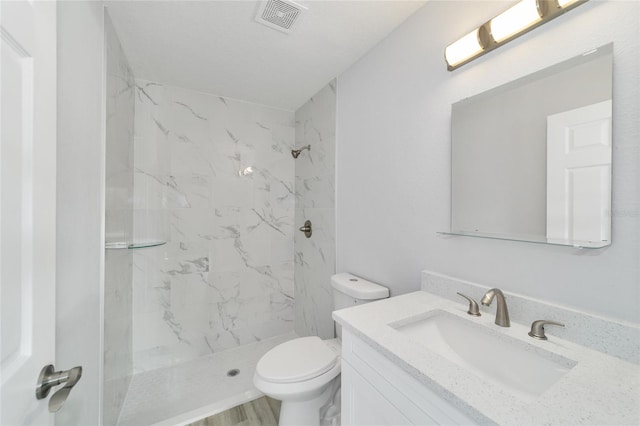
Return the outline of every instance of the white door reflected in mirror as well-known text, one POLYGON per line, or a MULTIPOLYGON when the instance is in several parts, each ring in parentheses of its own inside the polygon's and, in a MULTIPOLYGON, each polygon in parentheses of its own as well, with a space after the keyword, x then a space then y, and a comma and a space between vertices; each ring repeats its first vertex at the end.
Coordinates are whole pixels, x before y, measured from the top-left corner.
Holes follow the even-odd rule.
POLYGON ((552 115, 547 118, 547 239, 552 240, 571 240, 576 244, 580 241, 584 244, 610 241, 610 216, 609 212, 611 179, 611 131, 612 101, 606 101, 591 105, 552 115))

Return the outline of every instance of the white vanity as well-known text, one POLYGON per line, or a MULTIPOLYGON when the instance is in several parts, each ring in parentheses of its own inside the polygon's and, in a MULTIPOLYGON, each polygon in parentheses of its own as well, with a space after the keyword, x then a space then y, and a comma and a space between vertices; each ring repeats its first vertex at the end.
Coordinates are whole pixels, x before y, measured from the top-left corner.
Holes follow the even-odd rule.
POLYGON ((507 293, 507 303, 511 302, 511 327, 500 327, 494 324, 495 307, 483 308, 481 317, 468 316, 466 300, 455 296, 456 291, 462 291, 478 300, 487 288, 433 274, 424 274, 423 290, 370 304, 334 312, 334 318, 343 327, 342 392, 342 425, 503 424, 640 424, 640 368, 638 364, 640 331, 636 325, 616 322, 507 293), (568 327, 547 329, 548 340, 537 340, 528 336, 532 315, 534 319, 548 319, 565 322, 568 327))
POLYGON ((391 425, 474 424, 479 422, 465 414, 401 368, 392 361, 353 334, 345 331, 343 335, 342 382, 342 425, 391 425))

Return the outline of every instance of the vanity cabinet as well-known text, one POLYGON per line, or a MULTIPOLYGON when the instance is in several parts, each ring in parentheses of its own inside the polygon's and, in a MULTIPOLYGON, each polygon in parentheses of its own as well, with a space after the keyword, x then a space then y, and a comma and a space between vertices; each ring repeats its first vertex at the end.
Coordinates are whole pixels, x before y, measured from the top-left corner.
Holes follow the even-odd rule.
POLYGON ((342 349, 342 396, 342 425, 421 425, 460 424, 469 425, 476 423, 370 346, 343 328, 342 349))

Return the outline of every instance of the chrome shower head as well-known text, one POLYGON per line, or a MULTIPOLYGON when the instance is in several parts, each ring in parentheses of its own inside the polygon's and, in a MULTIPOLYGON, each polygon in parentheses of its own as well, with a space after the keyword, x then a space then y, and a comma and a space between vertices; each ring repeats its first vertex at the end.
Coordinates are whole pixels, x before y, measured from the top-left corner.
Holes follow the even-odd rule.
POLYGON ((291 153, 294 159, 297 159, 301 152, 305 150, 309 150, 309 152, 311 148, 310 144, 309 144, 297 150, 292 150, 291 153))

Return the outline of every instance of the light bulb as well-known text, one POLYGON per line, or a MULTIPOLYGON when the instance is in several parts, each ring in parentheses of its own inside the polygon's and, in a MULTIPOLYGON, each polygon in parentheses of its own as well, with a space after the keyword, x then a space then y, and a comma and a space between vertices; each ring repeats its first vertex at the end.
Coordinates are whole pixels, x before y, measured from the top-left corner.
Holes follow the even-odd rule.
POLYGON ((561 8, 564 8, 568 6, 577 1, 578 0, 558 0, 558 3, 561 8))
MULTIPOLYGON (((490 22, 491 34, 494 40, 499 43, 517 33, 518 33, 543 19, 539 13, 536 0, 523 0, 501 14, 493 18, 490 22)), ((568 2, 572 0, 564 0, 568 2)))
POLYGON ((450 66, 454 66, 470 58, 483 51, 483 48, 479 42, 478 33, 479 29, 476 29, 471 32, 450 45, 445 50, 445 59, 450 66))

